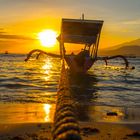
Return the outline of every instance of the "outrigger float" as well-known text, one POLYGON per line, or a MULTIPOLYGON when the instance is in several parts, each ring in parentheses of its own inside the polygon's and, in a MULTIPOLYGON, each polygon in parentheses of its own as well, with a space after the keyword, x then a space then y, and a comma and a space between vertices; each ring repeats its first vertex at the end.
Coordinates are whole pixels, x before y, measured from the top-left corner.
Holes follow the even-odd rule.
POLYGON ((98 57, 97 53, 98 53, 99 42, 101 33, 101 31, 103 24, 104 21, 100 20, 86 20, 85 21, 84 16, 82 16, 82 19, 62 19, 61 32, 57 39, 59 41, 60 47, 60 55, 55 54, 46 52, 38 49, 33 50, 28 54, 26 59, 24 60, 27 61, 32 55, 32 54, 37 52, 38 54, 36 57, 37 60, 41 54, 49 55, 55 57, 60 57, 64 59, 67 63, 71 71, 74 72, 86 73, 92 66, 97 60, 104 60, 107 66, 107 60, 111 59, 118 58, 118 57, 123 59, 125 63, 125 68, 128 68, 129 64, 128 60, 123 56, 122 55, 118 55, 109 57, 98 57), (76 55, 72 53, 70 54, 66 54, 65 43, 80 44, 84 45, 83 49, 77 54, 76 55))

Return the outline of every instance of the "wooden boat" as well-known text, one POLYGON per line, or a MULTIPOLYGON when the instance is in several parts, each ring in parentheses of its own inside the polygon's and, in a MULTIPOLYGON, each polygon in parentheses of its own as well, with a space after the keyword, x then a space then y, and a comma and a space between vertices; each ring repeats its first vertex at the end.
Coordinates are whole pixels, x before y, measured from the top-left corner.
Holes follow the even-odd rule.
POLYGON ((36 58, 37 60, 41 54, 44 54, 49 55, 55 57, 60 57, 65 60, 69 67, 72 72, 79 73, 86 73, 97 60, 104 60, 107 66, 107 60, 112 59, 119 57, 123 59, 125 63, 126 67, 124 68, 128 68, 129 63, 125 57, 121 55, 119 55, 108 57, 97 57, 98 50, 100 37, 101 31, 104 21, 102 20, 85 20, 83 15, 83 18, 81 19, 70 19, 64 18, 62 19, 61 32, 57 39, 59 41, 60 47, 60 55, 55 54, 46 52, 38 49, 34 50, 33 50, 28 54, 26 59, 24 60, 26 61, 29 59, 34 52, 39 52, 39 53, 36 58), (83 47, 78 54, 75 55, 74 53, 68 54, 66 52, 66 45, 67 43, 74 44, 78 44, 83 45, 83 47))
POLYGON ((75 19, 62 19, 61 33, 59 37, 58 38, 60 45, 60 51, 61 57, 65 59, 70 69, 71 70, 75 72, 87 72, 88 69, 93 65, 97 58, 97 54, 98 50, 100 36, 101 30, 103 23, 103 21, 101 20, 93 20, 75 19), (83 44, 83 49, 76 55, 73 54, 69 55, 66 54, 65 43, 83 44))

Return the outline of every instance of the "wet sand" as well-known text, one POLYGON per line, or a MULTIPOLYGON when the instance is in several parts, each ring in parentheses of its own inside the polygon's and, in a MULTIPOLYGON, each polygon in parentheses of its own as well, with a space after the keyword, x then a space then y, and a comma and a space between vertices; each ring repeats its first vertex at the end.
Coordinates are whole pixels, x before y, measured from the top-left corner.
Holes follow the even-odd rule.
MULTIPOLYGON (((55 106, 53 103, 52 105, 48 104, 17 104, 11 103, 5 104, 1 103, 0 106, 0 140, 51 140, 53 123, 53 119, 55 110, 55 106)), ((123 117, 126 116, 126 114, 119 108, 112 108, 98 107, 94 106, 94 107, 89 108, 88 112, 85 112, 89 119, 85 121, 79 121, 80 131, 83 140, 95 140, 93 139, 102 140, 136 140, 140 139, 140 122, 138 118, 138 117, 134 117, 136 114, 136 111, 133 112, 132 110, 128 111, 127 112, 127 117, 123 117), (125 119, 125 121, 121 121, 125 119), (133 115, 133 119, 132 118, 133 115)), ((137 114, 139 117, 139 112, 137 114)))
POLYGON ((125 140, 123 139, 132 140, 140 139, 140 124, 123 124, 107 123, 96 123, 98 122, 91 124, 88 122, 80 125, 81 131, 82 136, 84 140, 95 140, 93 139, 98 140, 125 140))
POLYGON ((34 139, 39 140, 37 139, 42 140, 50 140, 51 138, 51 125, 53 124, 47 123, 19 123, 21 124, 17 123, 19 124, 1 124, 0 127, 0 140, 32 140, 34 139))
POLYGON ((56 104, 47 104, 31 103, 0 103, 0 124, 3 123, 7 124, 16 123, 37 123, 35 122, 42 123, 53 122, 53 120, 55 109, 56 104))
MULTIPOLYGON (((93 123, 87 122, 85 123, 80 123, 80 132, 83 140, 95 140, 93 139, 102 140, 136 140, 140 139, 140 124, 124 124, 106 123, 93 123)), ((52 123, 22 123, 18 124, 1 124, 0 127, 0 140, 35 140, 33 139, 40 140, 51 140, 51 137, 52 123)))

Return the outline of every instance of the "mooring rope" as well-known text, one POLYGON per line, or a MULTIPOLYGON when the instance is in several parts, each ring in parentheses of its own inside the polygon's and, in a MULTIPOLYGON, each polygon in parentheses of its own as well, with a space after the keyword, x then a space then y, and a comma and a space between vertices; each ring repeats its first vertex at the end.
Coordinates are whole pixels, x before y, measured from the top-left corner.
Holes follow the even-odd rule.
POLYGON ((66 71, 64 61, 63 62, 62 67, 60 80, 58 89, 57 96, 56 111, 54 117, 54 125, 52 133, 53 135, 53 140, 81 140, 80 131, 76 117, 75 112, 74 102, 70 93, 70 91, 67 72, 66 71))

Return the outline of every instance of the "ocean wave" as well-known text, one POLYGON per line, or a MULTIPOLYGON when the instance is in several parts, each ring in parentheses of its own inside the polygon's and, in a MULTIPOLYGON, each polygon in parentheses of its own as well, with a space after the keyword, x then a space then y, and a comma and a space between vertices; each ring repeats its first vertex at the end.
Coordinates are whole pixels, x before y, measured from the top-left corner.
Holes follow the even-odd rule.
MULTIPOLYGON (((0 102, 10 102, 33 103, 55 103, 56 99, 56 95, 60 73, 61 66, 60 59, 48 57, 44 58, 40 60, 35 60, 24 63, 25 55, 11 54, 13 55, 0 55, 0 63, 2 64, 0 67, 0 102)), ((117 106, 121 106, 125 107, 130 106, 140 106, 139 100, 140 98, 140 68, 139 64, 140 58, 130 59, 130 65, 135 67, 134 71, 130 69, 128 70, 122 69, 122 64, 116 60, 109 61, 110 67, 107 68, 104 63, 98 62, 92 67, 87 75, 73 76, 69 74, 70 86, 72 93, 72 95, 76 103, 86 105, 96 105, 117 106), (118 65, 115 68, 114 65, 118 65)))

